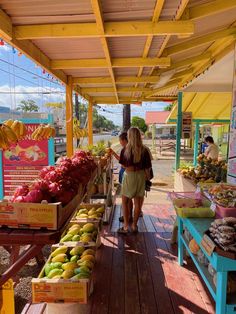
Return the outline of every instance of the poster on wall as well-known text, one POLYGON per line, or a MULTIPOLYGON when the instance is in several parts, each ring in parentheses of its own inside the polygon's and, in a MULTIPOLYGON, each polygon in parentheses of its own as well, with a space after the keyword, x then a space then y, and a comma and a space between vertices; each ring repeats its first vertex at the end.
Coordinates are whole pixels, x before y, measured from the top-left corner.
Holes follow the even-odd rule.
POLYGON ((235 54, 234 67, 233 87, 233 91, 232 96, 233 94, 232 103, 231 120, 230 129, 229 147, 228 166, 228 171, 227 182, 234 184, 236 184, 236 56, 235 54))
POLYGON ((10 149, 3 152, 2 160, 3 162, 3 190, 4 196, 11 196, 16 187, 22 184, 26 184, 31 182, 38 177, 38 173, 44 166, 48 165, 48 140, 35 141, 31 139, 31 135, 38 126, 38 124, 26 124, 27 132, 25 139, 19 142, 16 146, 12 146, 10 149))
POLYGON ((192 136, 192 112, 183 112, 182 115, 182 139, 190 139, 192 136))

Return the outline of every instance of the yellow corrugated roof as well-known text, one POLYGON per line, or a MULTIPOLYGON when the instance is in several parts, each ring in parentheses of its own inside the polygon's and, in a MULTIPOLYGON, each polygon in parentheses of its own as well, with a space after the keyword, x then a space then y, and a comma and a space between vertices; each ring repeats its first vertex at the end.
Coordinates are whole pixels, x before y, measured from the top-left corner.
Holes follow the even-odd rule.
MULTIPOLYGON (((230 119, 231 106, 232 98, 232 93, 209 93, 205 92, 201 93, 187 92, 183 94, 182 112, 192 112, 193 119, 198 120, 225 120, 230 119)), ((167 120, 169 124, 177 119, 177 102, 176 102, 167 120)))

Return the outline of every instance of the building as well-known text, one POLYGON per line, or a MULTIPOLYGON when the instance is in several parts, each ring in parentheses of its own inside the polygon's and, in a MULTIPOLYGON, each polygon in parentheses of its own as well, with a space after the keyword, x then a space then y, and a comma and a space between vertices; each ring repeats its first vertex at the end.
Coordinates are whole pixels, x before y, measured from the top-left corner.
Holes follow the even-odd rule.
POLYGON ((147 111, 146 114, 145 121, 148 126, 148 128, 151 132, 152 125, 155 125, 156 129, 156 133, 155 133, 157 138, 175 138, 176 132, 176 125, 174 124, 167 124, 166 122, 168 117, 170 113, 169 111, 147 111))

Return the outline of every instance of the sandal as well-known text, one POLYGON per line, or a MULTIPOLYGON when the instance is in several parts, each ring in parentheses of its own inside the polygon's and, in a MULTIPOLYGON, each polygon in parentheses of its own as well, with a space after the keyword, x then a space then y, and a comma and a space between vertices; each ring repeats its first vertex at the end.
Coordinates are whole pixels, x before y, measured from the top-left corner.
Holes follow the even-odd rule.
POLYGON ((127 230, 125 229, 123 228, 125 227, 122 227, 118 229, 117 232, 117 233, 126 235, 127 233, 128 235, 128 228, 127 230))
POLYGON ((141 211, 139 217, 143 217, 143 211, 141 211))
MULTIPOLYGON (((124 217, 122 216, 120 217, 119 218, 119 222, 124 222, 124 217)), ((133 221, 133 217, 130 217, 129 219, 129 223, 132 223, 133 221)))

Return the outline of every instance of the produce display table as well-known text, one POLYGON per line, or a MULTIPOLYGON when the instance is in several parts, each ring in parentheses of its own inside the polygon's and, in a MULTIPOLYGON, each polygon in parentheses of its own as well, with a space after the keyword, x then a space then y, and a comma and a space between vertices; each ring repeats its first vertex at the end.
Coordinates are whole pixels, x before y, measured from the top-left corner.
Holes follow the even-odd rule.
POLYGON ((59 242, 59 240, 71 217, 58 231, 36 230, 16 229, 4 228, 0 228, 0 246, 3 246, 10 254, 10 267, 1 275, 0 280, 0 285, 2 285, 10 278, 14 277, 21 268, 31 259, 35 257, 38 262, 44 262, 42 259, 42 255, 41 251, 44 246, 52 244, 59 242), (20 254, 20 246, 26 246, 26 249, 20 254))
POLYGON ((216 303, 216 314, 223 314, 236 313, 236 295, 234 294, 227 296, 227 280, 229 271, 236 271, 236 260, 231 259, 221 256, 214 252, 209 256, 201 245, 201 242, 205 231, 208 230, 213 219, 207 218, 184 218, 178 217, 178 260, 180 265, 183 266, 183 251, 184 247, 185 247, 192 259, 200 274, 208 288, 212 296, 216 303), (197 259, 195 255, 191 252, 189 248, 188 243, 184 236, 184 227, 188 230, 202 250, 209 262, 213 267, 217 273, 217 284, 216 289, 211 276, 208 271, 207 267, 201 264, 197 259))

